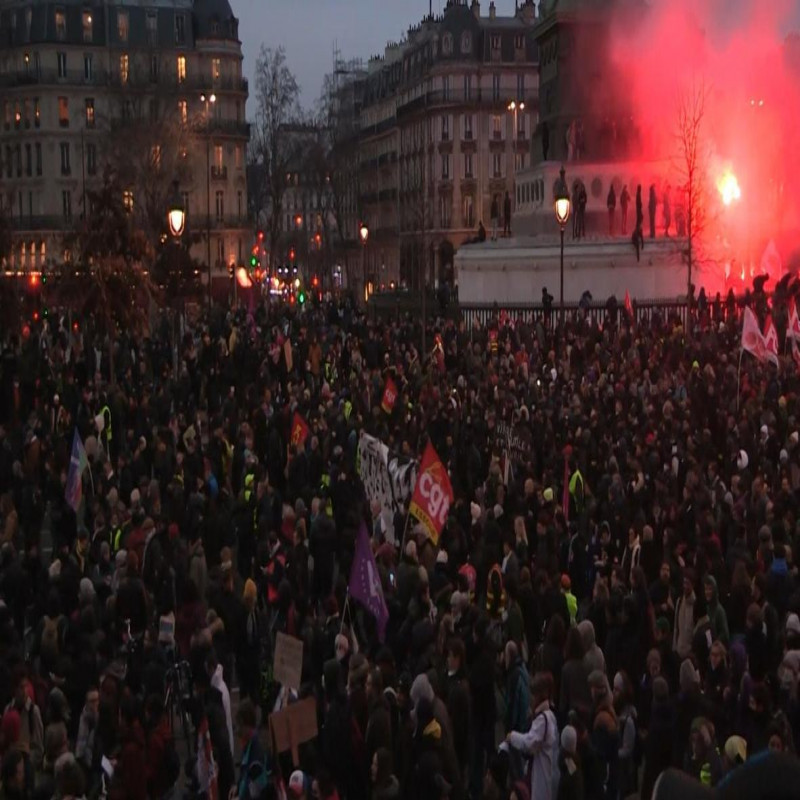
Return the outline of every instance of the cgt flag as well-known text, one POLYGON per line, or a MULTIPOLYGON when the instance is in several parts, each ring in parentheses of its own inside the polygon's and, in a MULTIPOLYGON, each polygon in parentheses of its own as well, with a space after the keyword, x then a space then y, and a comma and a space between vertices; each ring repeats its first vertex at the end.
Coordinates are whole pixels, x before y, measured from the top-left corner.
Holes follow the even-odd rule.
POLYGON ((763 363, 767 359, 767 350, 764 336, 759 328, 758 321, 754 313, 747 305, 744 310, 743 324, 741 342, 742 349, 750 353, 763 363))
POLYGON ((369 537, 366 526, 362 519, 357 537, 354 557, 348 590, 350 595, 361 603, 376 619, 379 640, 383 643, 389 616, 389 612, 386 604, 374 555, 370 546, 369 537))
POLYGON ((293 417, 291 433, 291 443, 300 449, 304 448, 306 440, 310 433, 310 429, 307 423, 299 412, 295 412, 293 417))
POLYGON ((765 347, 765 355, 767 359, 772 362, 775 366, 779 366, 779 357, 778 336, 771 315, 767 315, 763 336, 765 347))
POLYGON ((65 499, 72 509, 77 514, 82 498, 82 476, 84 471, 88 466, 88 458, 82 440, 76 427, 74 432, 70 463, 67 478, 65 493, 65 499))
POLYGON ((789 302, 788 323, 786 335, 794 340, 800 340, 800 319, 798 318, 798 314, 794 297, 792 297, 789 302))
POLYGON ((423 524, 434 544, 438 544, 439 536, 446 520, 449 508, 454 499, 453 491, 448 475, 433 446, 429 440, 424 453, 416 485, 408 511, 423 524))
POLYGON ((386 414, 391 414, 398 396, 397 387, 391 376, 387 376, 386 384, 381 402, 381 407, 386 414))

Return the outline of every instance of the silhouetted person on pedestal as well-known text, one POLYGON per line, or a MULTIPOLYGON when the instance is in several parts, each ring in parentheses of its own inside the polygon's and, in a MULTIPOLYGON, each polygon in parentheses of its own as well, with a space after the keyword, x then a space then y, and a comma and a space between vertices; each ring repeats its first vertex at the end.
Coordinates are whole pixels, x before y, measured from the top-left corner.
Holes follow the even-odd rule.
POLYGON ((607 198, 607 204, 609 224, 609 235, 614 236, 614 222, 616 206, 616 194, 612 183, 607 198))
POLYGON ((644 239, 641 225, 637 225, 637 226, 632 235, 631 239, 634 246, 636 250, 637 262, 639 262, 640 258, 640 253, 644 246, 644 239))
POLYGON ((638 184, 636 194, 636 222, 635 229, 641 230, 643 227, 643 208, 642 189, 641 185, 638 184))
POLYGON ((656 235, 656 219, 657 199, 655 186, 651 185, 649 192, 649 200, 648 204, 650 233, 650 238, 654 239, 656 235))
POLYGON ((663 211, 664 235, 668 238, 671 225, 671 189, 668 183, 664 191, 662 203, 663 211))
POLYGON ((486 241, 486 230, 484 226, 482 221, 480 221, 478 229, 477 242, 482 243, 486 241))
POLYGON ((552 308, 553 296, 548 292, 547 287, 543 287, 542 292, 542 303, 546 325, 549 324, 552 308))
POLYGON ((627 216, 630 199, 630 196, 626 185, 624 185, 620 198, 621 216, 621 231, 623 235, 627 235, 627 216))
POLYGON ((505 193, 503 208, 504 222, 504 236, 511 236, 511 200, 508 190, 505 193))
POLYGON ((585 226, 585 212, 588 199, 585 187, 583 183, 581 183, 578 190, 578 238, 585 238, 586 233, 585 226))

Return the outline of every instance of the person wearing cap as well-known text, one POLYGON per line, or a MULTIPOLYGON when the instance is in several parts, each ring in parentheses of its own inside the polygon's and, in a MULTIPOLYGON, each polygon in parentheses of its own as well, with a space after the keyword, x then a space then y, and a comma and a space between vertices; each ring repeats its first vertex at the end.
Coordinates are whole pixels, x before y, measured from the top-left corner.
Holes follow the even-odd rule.
POLYGON ((745 763, 747 759, 747 743, 741 736, 733 735, 726 740, 723 750, 722 757, 722 770, 725 775, 745 763))
POLYGON ((560 734, 560 747, 558 763, 559 781, 557 800, 584 800, 584 777, 582 764, 578 752, 578 737, 576 729, 570 725, 566 725, 560 734))
POLYGON ((571 590, 572 584, 570 576, 566 573, 561 575, 560 584, 561 591, 565 598, 569 614, 570 623, 573 627, 576 623, 578 604, 577 599, 571 590))

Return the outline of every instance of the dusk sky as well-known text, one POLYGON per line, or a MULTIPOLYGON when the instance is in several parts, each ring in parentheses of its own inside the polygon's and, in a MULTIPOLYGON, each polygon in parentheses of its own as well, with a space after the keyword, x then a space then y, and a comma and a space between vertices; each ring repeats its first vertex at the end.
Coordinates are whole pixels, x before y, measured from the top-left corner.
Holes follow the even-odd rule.
MULTIPOLYGON (((360 57, 364 59, 382 52, 387 41, 400 39, 411 24, 417 24, 428 12, 430 0, 231 0, 231 5, 240 22, 240 33, 244 54, 244 73, 252 79, 254 64, 262 42, 270 47, 285 46, 289 65, 300 84, 302 106, 311 107, 319 95, 324 74, 331 70, 334 42, 345 59, 360 57)), ((738 16, 736 11, 749 5, 755 0, 698 0, 698 7, 719 7, 718 17, 734 25, 738 16)), ((775 5, 787 8, 792 27, 800 26, 800 7, 791 0, 774 0, 775 5)), ((498 14, 505 15, 513 13, 514 0, 495 0, 498 14)), ((432 0, 434 14, 441 13, 445 0, 432 0)), ((488 14, 489 0, 482 0, 482 13, 488 14)), ((252 98, 248 108, 249 115, 253 113, 252 98)), ((665 0, 653 0, 656 5, 665 0)))

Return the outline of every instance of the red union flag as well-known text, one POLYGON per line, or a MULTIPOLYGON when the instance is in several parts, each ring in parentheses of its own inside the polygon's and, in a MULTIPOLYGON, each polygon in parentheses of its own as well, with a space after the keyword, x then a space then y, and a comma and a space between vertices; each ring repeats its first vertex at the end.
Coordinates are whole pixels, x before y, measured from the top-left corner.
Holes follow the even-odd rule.
POLYGON ((384 412, 388 414, 392 413, 398 394, 396 385, 391 376, 388 376, 386 382, 384 392, 382 397, 381 406, 384 412))
POLYGON ((410 513, 424 525, 433 543, 438 545, 438 539, 447 517, 448 511, 454 497, 449 477, 432 444, 428 442, 423 457, 419 475, 409 509, 410 513))
POLYGON ((304 447, 307 438, 310 432, 310 429, 308 425, 301 415, 297 412, 295 412, 293 418, 291 432, 291 443, 301 449, 304 447))
POLYGON ((795 340, 800 340, 800 319, 798 316, 795 300, 792 296, 789 303, 789 310, 787 332, 787 336, 795 340))
POLYGON ((768 315, 765 323, 765 327, 763 335, 765 346, 765 357, 778 367, 779 362, 779 358, 778 335, 770 315, 768 315))

